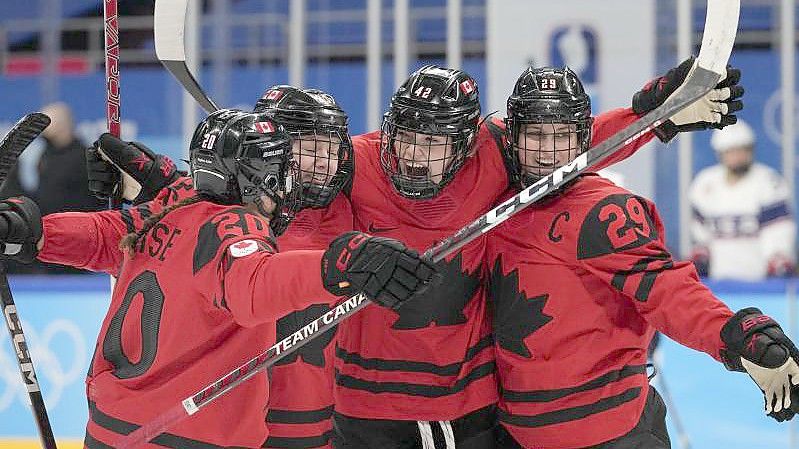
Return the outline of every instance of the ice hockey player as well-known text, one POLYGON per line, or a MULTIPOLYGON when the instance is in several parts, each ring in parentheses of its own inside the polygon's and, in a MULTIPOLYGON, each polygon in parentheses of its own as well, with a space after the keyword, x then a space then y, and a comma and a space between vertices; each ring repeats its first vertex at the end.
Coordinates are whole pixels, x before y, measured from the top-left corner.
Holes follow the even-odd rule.
POLYGON ((699 172, 693 182, 689 191, 689 198, 693 212, 691 230, 695 246, 691 256, 699 268, 705 268, 703 274, 719 279, 761 280, 768 276, 789 276, 793 273, 795 264, 794 247, 796 236, 796 224, 789 203, 789 193, 785 182, 777 172, 764 164, 754 162, 755 135, 750 126, 742 121, 713 133, 711 143, 720 163, 699 172))
MULTIPOLYGON (((292 137, 294 160, 299 166, 303 192, 301 206, 285 233, 278 238, 279 251, 307 249, 325 249, 338 234, 354 229, 351 209, 348 198, 340 191, 350 184, 353 170, 352 144, 348 131, 348 116, 329 94, 315 89, 302 89, 283 85, 269 88, 255 106, 255 111, 269 114, 276 121, 282 124, 292 137)), ((269 410, 267 418, 269 437, 263 447, 277 449, 287 448, 304 449, 332 447, 333 427, 332 421, 335 344, 335 330, 330 330, 271 368, 269 410)), ((283 317, 277 323, 278 340, 285 338, 328 311, 330 307, 324 301, 283 317)))
MULTIPOLYGON (((396 312, 370 306, 339 325, 336 371, 335 408, 336 448, 494 448, 495 405, 497 400, 493 343, 484 297, 484 242, 479 239, 437 265, 445 281, 396 312)), ((349 194, 357 229, 403 240, 412 248, 422 251, 488 211, 509 184, 501 153, 502 129, 496 122, 481 122, 477 83, 463 71, 427 65, 411 75, 394 95, 380 131, 353 137, 356 169, 349 194)), ((597 134, 609 135, 639 117, 630 109, 613 111, 597 118, 597 134)), ((652 137, 650 133, 629 146, 627 156, 652 137)))
MULTIPOLYGON (((270 221, 271 215, 300 189, 292 183, 291 137, 267 115, 225 109, 212 114, 197 128, 189 152, 195 194, 174 196, 168 187, 152 202, 124 211, 52 214, 41 219, 36 204, 24 197, 0 202, 0 239, 5 256, 24 261, 39 259, 113 274, 118 277, 86 382, 90 413, 85 448, 113 447, 116 440, 265 349, 275 341, 275 320, 291 311, 304 309, 308 304, 365 291, 379 304, 394 308, 425 288, 435 273, 432 265, 396 241, 350 232, 339 237, 324 251, 293 251, 277 254, 270 221)), ((263 416, 267 405, 268 389, 265 374, 240 386, 193 417, 159 436, 148 447, 226 446, 259 447, 268 436, 263 416)))
MULTIPOLYGON (((781 421, 794 415, 789 408, 791 384, 799 382, 799 352, 774 321, 753 307, 733 313, 700 283, 691 262, 674 261, 663 242, 664 229, 654 204, 594 174, 587 174, 539 204, 531 206, 498 227, 487 238, 487 259, 491 264, 490 300, 493 307, 498 373, 500 384, 500 448, 669 448, 664 403, 646 377, 646 350, 656 328, 682 344, 709 354, 730 369, 748 373, 765 394, 766 412, 781 421)), ((520 77, 508 101, 508 145, 505 156, 516 189, 526 186, 585 151, 592 140, 590 101, 576 75, 566 68, 527 69, 520 77)), ((740 108, 737 70, 728 69, 730 90, 712 118, 693 106, 673 117, 659 133, 682 126, 685 117, 707 116, 703 127, 735 122, 733 112, 740 108)), ((634 108, 653 108, 676 88, 666 75, 652 83, 664 87, 655 91, 649 86, 635 96, 634 108)))
MULTIPOLYGON (((294 207, 296 214, 287 229, 277 239, 279 250, 325 249, 337 235, 353 229, 352 214, 348 199, 340 191, 350 183, 352 174, 352 145, 348 130, 348 116, 329 94, 315 89, 300 89, 286 84, 269 87, 255 105, 255 112, 264 113, 281 125, 292 137, 293 162, 298 165, 302 191, 302 202, 294 207)), ((263 447, 332 448, 333 370, 335 330, 331 330, 272 367, 270 371, 269 412, 268 416, 269 438, 263 447)), ((108 197, 118 188, 120 172, 123 178, 124 199, 137 203, 152 199, 163 188, 173 189, 191 188, 191 178, 179 179, 174 170, 153 170, 166 158, 152 152, 141 144, 118 141, 112 146, 106 145, 104 155, 114 162, 114 167, 107 163, 91 147, 87 151, 90 190, 101 197, 108 197)), ((288 338, 308 323, 330 310, 326 301, 283 316, 277 322, 277 341, 288 338)))
MULTIPOLYGON (((313 89, 301 89, 286 85, 276 85, 267 89, 255 105, 255 112, 264 113, 281 125, 292 137, 294 163, 298 166, 302 191, 302 201, 289 213, 296 214, 287 229, 276 240, 281 251, 307 249, 325 249, 337 235, 353 229, 352 214, 348 198, 339 192, 351 182, 353 168, 351 139, 348 133, 348 116, 328 93, 313 89)), ((335 330, 331 330, 272 367, 270 371, 269 412, 268 416, 269 438, 263 447, 332 448, 333 370, 335 330)), ((141 144, 118 141, 104 150, 105 156, 115 163, 111 166, 91 149, 87 150, 90 190, 100 197, 107 197, 117 189, 122 174, 123 198, 135 204, 152 199, 162 189, 191 189, 191 178, 179 179, 174 170, 154 170, 166 157, 155 154, 141 144)), ((286 338, 330 309, 326 301, 291 313, 277 320, 277 341, 286 338)))

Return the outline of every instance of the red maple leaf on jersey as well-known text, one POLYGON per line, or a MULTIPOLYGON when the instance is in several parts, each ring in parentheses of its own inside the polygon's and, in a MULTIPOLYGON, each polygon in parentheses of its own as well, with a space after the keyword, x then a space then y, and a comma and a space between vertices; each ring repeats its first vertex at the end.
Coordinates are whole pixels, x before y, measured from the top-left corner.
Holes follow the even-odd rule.
POLYGON ((137 164, 137 167, 138 171, 142 171, 146 165, 147 163, 151 162, 151 159, 141 152, 137 157, 130 161, 132 162, 130 163, 137 164))
POLYGON ((236 249, 246 249, 253 245, 253 241, 251 240, 246 240, 238 242, 232 245, 231 246, 236 249))
POLYGON ((175 164, 171 161, 171 159, 165 156, 161 159, 161 164, 160 168, 164 177, 167 177, 171 175, 175 168, 175 164))

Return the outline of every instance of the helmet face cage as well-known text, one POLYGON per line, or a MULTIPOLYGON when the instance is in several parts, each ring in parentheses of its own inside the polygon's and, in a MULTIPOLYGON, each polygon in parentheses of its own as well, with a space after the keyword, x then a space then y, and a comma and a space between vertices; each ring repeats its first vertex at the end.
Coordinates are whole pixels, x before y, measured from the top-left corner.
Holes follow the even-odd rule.
POLYGON ((436 196, 452 180, 471 154, 473 143, 477 134, 480 114, 477 83, 463 71, 426 65, 408 78, 392 97, 390 109, 385 115, 381 129, 381 145, 380 154, 381 166, 398 192, 405 197, 413 199, 428 199, 436 196))
POLYGON ((454 177, 457 172, 463 165, 469 153, 475 130, 467 130, 453 134, 431 133, 419 132, 419 128, 400 125, 388 115, 384 119, 381 131, 381 150, 380 155, 381 165, 399 193, 409 198, 426 199, 436 196, 454 177))
POLYGON ((560 167, 567 164, 589 148, 592 120, 570 121, 554 116, 549 116, 533 121, 529 120, 525 121, 509 119, 507 125, 510 129, 509 143, 510 148, 511 164, 515 172, 513 178, 524 187, 531 185, 560 167))
POLYGON ((504 154, 512 182, 523 188, 531 185, 560 167, 569 163, 590 147, 592 120, 589 99, 576 75, 569 68, 528 68, 517 81, 514 91, 508 101, 508 114, 506 120, 506 146, 504 154))
POLYGON ((293 142, 294 161, 297 165, 302 192, 302 202, 296 205, 294 212, 304 208, 323 208, 328 206, 351 179, 353 172, 352 144, 348 131, 348 116, 338 105, 333 97, 322 91, 311 89, 299 89, 292 86, 283 85, 270 87, 255 105, 255 110, 269 114, 291 134, 293 142))
POLYGON ((293 143, 293 159, 298 167, 302 193, 302 208, 323 208, 329 206, 351 177, 353 152, 351 140, 345 130, 328 127, 316 127, 309 130, 291 132, 293 143))

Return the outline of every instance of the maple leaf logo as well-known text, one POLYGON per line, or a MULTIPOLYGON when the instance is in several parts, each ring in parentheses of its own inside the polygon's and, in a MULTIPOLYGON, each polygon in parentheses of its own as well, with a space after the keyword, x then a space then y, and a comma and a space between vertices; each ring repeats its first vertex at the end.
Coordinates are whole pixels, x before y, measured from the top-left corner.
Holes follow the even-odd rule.
POLYGON ((467 321, 463 311, 466 305, 471 301, 480 285, 479 267, 471 274, 462 271, 462 253, 460 253, 447 263, 444 259, 435 265, 445 281, 436 286, 431 288, 424 294, 407 302, 398 310, 399 318, 392 326, 392 328, 406 330, 424 328, 435 322, 437 326, 458 325, 467 321))
POLYGON ((252 245, 252 241, 250 240, 246 240, 248 241, 242 241, 237 243, 233 245, 232 244, 233 248, 240 249, 245 249, 251 246, 252 245))
POLYGON ((494 332, 495 340, 501 348, 530 359, 532 355, 524 340, 554 318, 546 314, 542 311, 550 295, 544 294, 529 299, 524 292, 519 292, 519 285, 518 270, 514 270, 506 276, 502 274, 501 261, 497 260, 492 271, 489 286, 489 296, 492 302, 494 323, 494 332))
MULTIPOLYGON (((335 327, 326 332, 322 333, 299 349, 285 357, 275 363, 277 365, 286 365, 295 362, 300 358, 306 363, 319 367, 324 367, 326 363, 324 351, 332 341, 335 335, 336 329, 335 327)), ((296 311, 285 316, 277 321, 277 341, 293 335, 296 331, 300 330, 307 324, 330 310, 330 307, 324 304, 315 304, 301 311, 296 311)))
POLYGON ((167 177, 171 175, 175 168, 175 164, 171 160, 169 157, 164 156, 161 160, 160 167, 163 177, 167 177))
POLYGON ((130 163, 138 165, 137 166, 137 171, 142 171, 147 164, 148 163, 152 160, 142 153, 138 153, 140 154, 130 161, 132 162, 130 163))

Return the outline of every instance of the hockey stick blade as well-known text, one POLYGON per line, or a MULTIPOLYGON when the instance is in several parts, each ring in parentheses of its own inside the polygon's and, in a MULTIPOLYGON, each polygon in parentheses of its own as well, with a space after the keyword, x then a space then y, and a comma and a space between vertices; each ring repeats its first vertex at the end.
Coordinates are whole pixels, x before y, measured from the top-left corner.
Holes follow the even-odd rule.
POLYGON ((17 122, 7 134, 0 143, 0 186, 4 183, 8 175, 15 165, 19 156, 35 138, 39 136, 50 123, 51 121, 49 117, 42 113, 37 112, 26 115, 17 122))
MULTIPOLYGON (((453 235, 425 251, 424 255, 435 261, 440 261, 484 233, 492 229, 526 207, 551 193, 662 123, 709 92, 724 75, 737 28, 739 0, 708 0, 705 34, 714 33, 714 37, 704 36, 699 61, 681 87, 660 106, 580 156, 496 207, 463 228, 453 235), (724 58, 719 61, 711 61, 711 57, 724 58), (715 47, 705 49, 705 44, 715 47)), ((331 310, 205 388, 171 408, 117 442, 117 449, 130 449, 140 446, 165 431, 178 422, 195 413, 214 400, 295 351, 371 303, 365 295, 359 294, 340 303, 331 310)))
MULTIPOLYGON (((5 264, 0 260, 0 301, 4 318, 11 340, 24 385, 28 393, 30 406, 39 431, 42 447, 46 449, 56 449, 56 443, 34 368, 30 352, 10 289, 6 275, 5 264)), ((50 118, 42 113, 31 113, 21 118, 0 142, 0 186, 6 180, 9 174, 16 164, 19 156, 30 144, 51 122, 50 118)))
POLYGON ((156 53, 159 60, 190 94, 206 112, 210 113, 220 108, 210 99, 187 67, 185 53, 185 22, 188 5, 188 0, 157 0, 155 4, 154 17, 154 30, 156 53))

